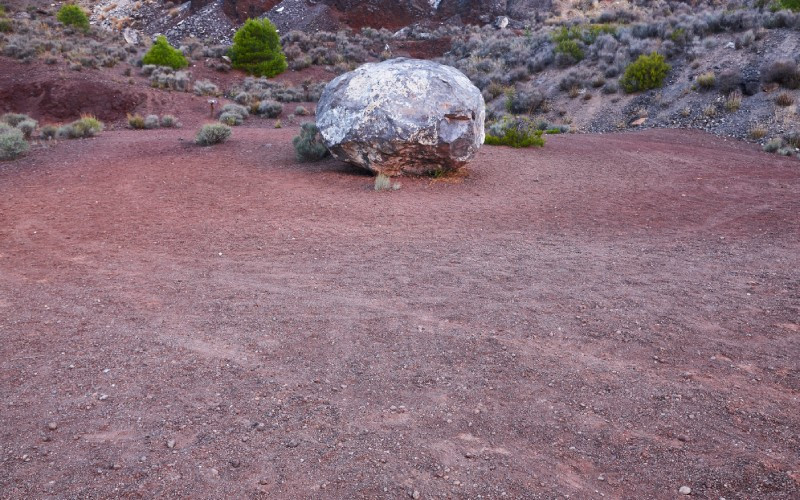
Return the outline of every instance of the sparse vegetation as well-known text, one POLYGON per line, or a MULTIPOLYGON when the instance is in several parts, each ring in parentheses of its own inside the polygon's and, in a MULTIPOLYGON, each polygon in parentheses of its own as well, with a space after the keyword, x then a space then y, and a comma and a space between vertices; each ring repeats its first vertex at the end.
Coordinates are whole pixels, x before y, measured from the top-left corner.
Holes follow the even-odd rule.
POLYGON ((39 133, 40 138, 44 140, 53 140, 56 136, 58 131, 58 127, 49 124, 41 127, 39 133))
POLYGON ((770 153, 774 153, 778 151, 783 145, 783 140, 780 138, 774 138, 764 144, 763 149, 766 152, 770 153))
POLYGON ((731 92, 726 96, 725 103, 725 109, 729 112, 734 112, 739 110, 741 106, 742 100, 742 95, 740 91, 736 90, 731 92))
POLYGON ((240 126, 243 122, 243 118, 239 114, 231 112, 222 112, 219 118, 219 121, 229 126, 240 126))
POLYGON ((283 110, 283 106, 279 103, 275 101, 269 100, 264 100, 259 103, 258 108, 258 113, 268 118, 276 118, 281 115, 283 110))
POLYGON ((490 145, 503 145, 516 148, 539 147, 543 147, 545 143, 543 136, 543 130, 539 129, 531 120, 520 118, 506 118, 494 123, 488 128, 485 139, 485 144, 490 145))
POLYGON ((25 139, 29 140, 36 129, 39 123, 35 120, 28 118, 18 123, 16 127, 18 129, 22 132, 25 139))
POLYGON ((226 141, 230 138, 232 132, 230 127, 222 123, 204 124, 198 132, 195 140, 196 144, 204 146, 209 146, 222 143, 226 141))
POLYGON ((786 107, 790 106, 795 103, 795 99, 793 95, 787 92, 782 92, 777 95, 775 99, 775 103, 779 106, 786 107))
POLYGON ((145 129, 144 117, 138 114, 127 114, 127 122, 130 128, 135 129, 145 129))
POLYGON ((64 4, 59 10, 56 17, 58 21, 66 26, 70 26, 84 32, 88 32, 90 27, 89 20, 87 16, 79 6, 72 4, 64 4))
POLYGON ((159 128, 160 124, 160 120, 158 115, 148 115, 144 120, 144 129, 152 129, 159 128))
POLYGON ((759 140, 763 138, 767 135, 768 131, 767 127, 762 124, 755 123, 750 126, 748 134, 750 138, 755 140, 759 140))
POLYGON ((642 55, 634 62, 627 67, 623 76, 620 80, 620 83, 626 92, 631 93, 639 91, 657 88, 661 87, 666 76, 672 67, 664 61, 664 57, 656 52, 649 55, 642 55))
POLYGON ((320 133, 316 125, 312 123, 306 123, 301 126, 300 134, 293 139, 293 144, 297 159, 301 161, 308 162, 321 160, 330 154, 323 141, 320 133))
POLYGON ((103 123, 94 117, 89 115, 86 115, 81 118, 69 124, 58 127, 57 136, 60 139, 73 139, 94 137, 102 131, 104 127, 103 123))
POLYGON ((233 67, 237 69, 241 69, 256 76, 274 77, 286 70, 288 66, 282 50, 279 37, 276 28, 267 18, 262 19, 248 19, 234 36, 232 46, 228 53, 233 67))
POLYGON ((765 81, 769 83, 776 83, 784 87, 791 89, 795 89, 800 88, 800 68, 794 60, 788 59, 784 59, 773 62, 763 72, 765 81))
POLYGON ((195 95, 202 96, 220 96, 219 88, 213 83, 208 80, 199 80, 194 83, 193 87, 193 91, 195 95))
POLYGON ((716 76, 713 71, 709 71, 696 76, 696 82, 700 89, 705 90, 711 89, 715 86, 716 80, 716 76))
POLYGON ((22 130, 3 124, 0 127, 0 160, 12 160, 18 157, 29 150, 29 143, 25 140, 22 130))
POLYGON ((0 118, 0 122, 4 123, 12 127, 16 127, 20 123, 31 118, 27 114, 14 113, 4 113, 0 118))
POLYGON ((160 120, 160 126, 166 128, 175 128, 179 127, 179 123, 176 117, 172 115, 168 114, 162 116, 160 120))
POLYGON ((146 65, 151 65, 168 67, 174 70, 180 69, 188 66, 188 62, 182 52, 170 45, 165 36, 159 35, 156 40, 142 59, 142 63, 146 65))
POLYGON ((401 186, 399 183, 395 182, 393 184, 391 177, 381 173, 375 177, 374 186, 374 190, 378 191, 399 190, 401 186))

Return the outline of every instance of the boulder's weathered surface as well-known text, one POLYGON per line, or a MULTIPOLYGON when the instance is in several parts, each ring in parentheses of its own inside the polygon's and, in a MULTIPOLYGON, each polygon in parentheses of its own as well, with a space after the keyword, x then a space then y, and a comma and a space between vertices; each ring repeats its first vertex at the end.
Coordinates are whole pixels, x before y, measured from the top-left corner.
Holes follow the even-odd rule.
POLYGON ((377 63, 366 64, 351 72, 341 75, 329 83, 323 92, 317 107, 317 124, 326 145, 336 158, 377 173, 396 175, 404 173, 423 174, 439 170, 452 170, 464 166, 474 155, 484 140, 485 103, 480 92, 465 75, 454 68, 430 61, 400 58, 377 63))

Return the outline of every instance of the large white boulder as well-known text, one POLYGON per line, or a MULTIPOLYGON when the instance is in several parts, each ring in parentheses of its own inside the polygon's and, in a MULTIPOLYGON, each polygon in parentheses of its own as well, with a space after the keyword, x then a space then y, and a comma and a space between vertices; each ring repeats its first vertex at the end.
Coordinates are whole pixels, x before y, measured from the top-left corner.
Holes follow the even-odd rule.
POLYGON ((485 104, 480 91, 457 69, 430 61, 400 58, 377 63, 368 63, 331 81, 324 90, 318 104, 316 122, 326 146, 336 158, 374 172, 388 175, 419 174, 457 169, 465 165, 475 154, 484 141, 485 104))

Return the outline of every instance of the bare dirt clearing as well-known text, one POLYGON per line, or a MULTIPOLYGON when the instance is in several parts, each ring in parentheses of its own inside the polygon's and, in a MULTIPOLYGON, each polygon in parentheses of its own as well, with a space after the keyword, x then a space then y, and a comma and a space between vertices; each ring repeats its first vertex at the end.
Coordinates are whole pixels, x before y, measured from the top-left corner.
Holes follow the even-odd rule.
POLYGON ((0 166, 0 488, 9 498, 147 496, 322 498, 428 496, 515 498, 675 497, 683 484, 704 498, 796 498, 800 493, 800 240, 800 169, 796 163, 699 133, 677 131, 552 137, 543 151, 483 147, 463 183, 402 179, 401 191, 372 192, 372 179, 333 161, 299 166, 290 145, 297 127, 276 130, 245 126, 225 145, 204 149, 190 144, 194 129, 106 132, 97 139, 63 142, 0 166))

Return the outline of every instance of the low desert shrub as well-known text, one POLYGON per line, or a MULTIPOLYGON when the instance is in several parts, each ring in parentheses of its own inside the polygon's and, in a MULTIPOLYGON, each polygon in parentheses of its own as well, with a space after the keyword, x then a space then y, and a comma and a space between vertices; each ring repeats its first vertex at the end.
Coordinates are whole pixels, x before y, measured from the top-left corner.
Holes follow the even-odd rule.
POLYGON ((784 59, 773 62, 763 70, 764 80, 769 83, 776 83, 784 87, 792 89, 796 89, 800 87, 800 69, 795 61, 788 59, 784 59))
POLYGON ((384 174, 379 174, 375 177, 374 186, 374 190, 378 191, 399 190, 401 186, 399 183, 393 183, 390 177, 384 174))
POLYGON ((4 113, 0 118, 0 122, 4 123, 12 127, 16 127, 17 125, 25 120, 30 119, 28 115, 17 113, 4 113))
POLYGON ((696 82, 699 88, 703 90, 708 90, 714 87, 716 82, 716 76, 713 71, 709 71, 696 76, 696 82))
POLYGON ((142 63, 146 65, 152 65, 168 67, 176 70, 188 66, 188 62, 182 52, 170 45, 165 36, 160 35, 142 59, 142 63))
POLYGON ((57 133, 57 137, 61 139, 73 139, 94 137, 103 130, 104 126, 103 123, 92 116, 87 115, 69 124, 59 127, 57 133))
POLYGON ((23 134, 26 140, 30 139, 33 133, 36 129, 38 125, 37 121, 29 118, 18 123, 16 126, 23 134))
POLYGON ((300 105, 298 105, 295 109, 294 115, 299 116, 306 116, 310 114, 308 110, 304 107, 300 105))
POLYGON ((144 120, 144 129, 154 129, 160 127, 160 120, 158 115, 148 115, 144 120))
POLYGON ((316 125, 312 123, 304 123, 301 127, 300 135, 296 136, 293 140, 293 144, 297 159, 305 162, 318 161, 328 156, 329 152, 322 139, 322 137, 316 125))
POLYGON ((205 124, 198 132, 195 140, 196 144, 204 146, 209 146, 225 142, 232 134, 231 128, 224 124, 220 123, 216 123, 212 124, 205 124))
POLYGON ((160 122, 161 127, 168 128, 178 128, 179 124, 175 116, 167 114, 161 117, 160 122))
POLYGON ((800 131, 792 130, 784 134, 783 138, 787 146, 794 148, 800 148, 800 131))
POLYGON ((72 4, 65 4, 59 10, 56 17, 58 21, 67 26, 71 26, 83 32, 88 32, 89 28, 89 20, 87 16, 79 6, 72 4))
POLYGON ((29 150, 29 144, 25 139, 22 131, 16 128, 13 128, 9 126, 0 126, 0 160, 12 160, 29 150))
POLYGON ((40 138, 46 140, 50 140, 55 138, 57 134, 58 128, 54 125, 48 125, 50 124, 42 126, 39 133, 40 138))
POLYGON ((739 110, 741 106, 742 100, 742 93, 737 90, 732 92, 731 92, 726 96, 725 103, 725 109, 730 112, 734 112, 739 110))
POLYGON ((758 140, 762 139, 767 135, 768 131, 767 127, 762 124, 755 123, 750 126, 748 133, 751 139, 758 140))
POLYGON ((216 96, 220 95, 219 88, 213 83, 208 80, 199 80, 194 83, 193 87, 193 91, 196 95, 201 96, 216 96))
POLYGON ((620 83, 625 91, 629 93, 661 87, 671 67, 670 65, 665 62, 663 56, 655 52, 648 55, 641 55, 625 69, 624 75, 620 79, 620 83))
POLYGON ((221 114, 230 113, 239 116, 243 120, 249 116, 249 110, 244 106, 236 104, 226 104, 221 110, 221 114))
POLYGON ((267 117, 268 118, 276 118, 281 115, 283 109, 283 105, 275 101, 270 100, 260 101, 258 108, 258 113, 267 117))
POLYGON ((145 129, 145 124, 144 117, 138 114, 127 114, 127 122, 130 128, 135 129, 145 129))
POLYGON ((219 117, 219 121, 224 124, 230 126, 238 126, 242 124, 243 120, 242 116, 236 113, 230 112, 223 112, 219 117))
POLYGON ((740 88, 742 81, 741 71, 737 69, 728 69, 722 71, 716 78, 719 91, 725 94, 729 93, 740 88))
POLYGON ((510 112, 517 114, 531 114, 541 107, 545 100, 544 95, 539 90, 528 85, 520 85, 508 98, 507 107, 510 112))
POLYGON ((544 146, 543 130, 538 129, 531 120, 522 118, 513 118, 505 117, 505 118, 493 124, 488 128, 485 139, 485 144, 490 145, 503 145, 516 148, 531 147, 540 147, 544 146))
POLYGON ((766 152, 770 153, 774 153, 778 151, 783 145, 783 140, 780 138, 774 138, 769 141, 763 145, 762 149, 766 152))
POLYGON ((576 40, 563 40, 556 43, 554 51, 556 54, 556 60, 559 66, 567 66, 581 61, 585 56, 582 43, 576 40))
POLYGON ((787 92, 782 92, 776 96, 775 101, 776 104, 783 107, 791 106, 796 101, 793 95, 787 92))

